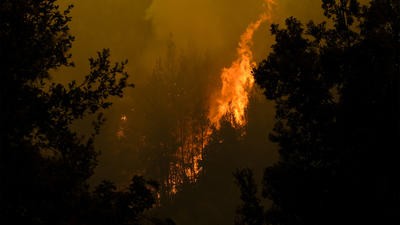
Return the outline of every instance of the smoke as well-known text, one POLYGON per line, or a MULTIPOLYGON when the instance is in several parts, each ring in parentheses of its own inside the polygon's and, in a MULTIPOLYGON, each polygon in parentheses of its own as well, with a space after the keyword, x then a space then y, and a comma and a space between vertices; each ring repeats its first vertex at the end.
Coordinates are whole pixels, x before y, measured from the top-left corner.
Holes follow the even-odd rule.
MULTIPOLYGON (((188 54, 207 54, 222 67, 227 66, 234 59, 236 47, 241 35, 249 23, 256 20, 258 15, 263 11, 264 0, 139 0, 87 0, 83 1, 59 0, 62 7, 73 3, 75 7, 72 11, 71 33, 76 37, 72 51, 74 60, 77 65, 75 69, 66 71, 57 71, 62 76, 55 76, 62 81, 80 78, 87 67, 87 59, 102 48, 111 48, 114 60, 130 59, 129 70, 135 82, 141 81, 147 77, 157 59, 165 53, 167 42, 172 38, 178 50, 184 51, 188 54)), ((301 1, 279 0, 274 15, 274 22, 282 23, 285 18, 292 15, 304 20, 314 19, 318 21, 321 17, 320 0, 305 0, 301 1)), ((265 57, 272 41, 268 34, 269 25, 265 23, 255 35, 254 57, 257 62, 265 57)))
MULTIPOLYGON (((80 79, 87 71, 89 58, 102 48, 110 48, 113 61, 129 59, 128 71, 131 76, 130 81, 135 83, 136 87, 126 92, 124 98, 115 100, 113 107, 106 113, 107 121, 96 144, 102 153, 99 159, 99 165, 92 180, 93 185, 104 179, 109 179, 122 186, 127 183, 133 174, 141 174, 162 182, 169 176, 170 162, 176 160, 176 152, 184 143, 195 144, 201 141, 189 135, 204 126, 207 119, 210 95, 221 86, 220 76, 222 68, 229 67, 236 57, 236 49, 241 36, 251 22, 256 21, 263 10, 264 0, 87 0, 81 1, 61 0, 63 6, 73 2, 75 6, 72 13, 71 33, 76 36, 72 51, 75 68, 54 71, 55 81, 66 82, 73 79, 80 79), (116 132, 124 132, 119 137, 116 132)), ((226 124, 221 124, 221 130, 213 135, 207 156, 203 163, 208 164, 195 188, 186 188, 171 202, 166 203, 167 208, 160 212, 177 219, 178 224, 232 224, 234 210, 239 201, 239 196, 233 180, 232 173, 238 167, 249 167, 254 169, 259 182, 263 168, 273 163, 277 156, 276 146, 268 141, 268 132, 272 129, 274 108, 257 90, 252 90, 257 93, 249 100, 247 134, 245 138, 239 136, 226 124), (198 218, 196 223, 192 219, 198 218)), ((277 5, 274 11, 273 22, 282 23, 285 18, 292 15, 306 21, 310 19, 321 20, 320 0, 293 1, 289 0, 276 0, 277 5)), ((253 60, 257 62, 266 57, 273 42, 268 30, 270 23, 263 23, 254 35, 253 60)), ((82 124, 80 128, 85 129, 86 124, 82 124)))

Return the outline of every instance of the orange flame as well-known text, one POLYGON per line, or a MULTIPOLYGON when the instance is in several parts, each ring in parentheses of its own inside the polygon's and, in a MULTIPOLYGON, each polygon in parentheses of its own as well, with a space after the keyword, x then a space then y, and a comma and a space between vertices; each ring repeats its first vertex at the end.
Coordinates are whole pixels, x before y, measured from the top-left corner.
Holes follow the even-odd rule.
POLYGON ((254 79, 252 75, 252 68, 256 66, 256 64, 253 60, 253 54, 251 50, 253 34, 260 26, 263 22, 270 18, 271 14, 271 5, 275 4, 273 0, 267 0, 265 1, 267 9, 255 22, 249 24, 245 32, 241 36, 237 51, 238 58, 233 62, 229 68, 224 68, 220 77, 222 82, 222 87, 220 91, 210 103, 210 109, 208 117, 211 123, 216 129, 220 129, 220 122, 223 117, 228 114, 233 116, 233 121, 230 121, 234 127, 243 127, 247 122, 245 113, 249 100, 249 94, 254 84, 254 79))
POLYGON ((220 129, 220 123, 225 115, 232 115, 233 119, 230 121, 233 127, 241 127, 245 126, 247 122, 245 113, 248 105, 250 92, 254 85, 254 79, 252 75, 252 69, 257 65, 253 60, 253 54, 251 50, 253 35, 263 22, 271 18, 271 6, 275 5, 274 0, 265 0, 267 10, 259 16, 256 21, 248 25, 244 33, 241 35, 237 50, 237 59, 233 61, 229 68, 224 68, 220 76, 222 83, 222 89, 214 95, 215 97, 210 102, 208 117, 210 124, 204 129, 198 129, 185 138, 184 145, 178 148, 176 155, 182 163, 171 163, 170 170, 170 175, 167 183, 169 183, 171 188, 171 194, 176 194, 178 191, 178 186, 184 183, 184 178, 192 183, 197 181, 199 175, 202 170, 200 163, 203 158, 203 150, 209 141, 213 131, 212 127, 220 129), (193 142, 193 138, 197 139, 201 137, 202 142, 193 142))
POLYGON ((223 69, 221 75, 222 87, 220 91, 215 94, 215 98, 211 100, 208 118, 210 125, 204 129, 200 129, 196 131, 191 132, 190 137, 187 136, 183 146, 179 147, 176 153, 177 158, 179 158, 182 163, 171 164, 170 169, 170 176, 168 181, 170 183, 172 195, 178 193, 178 186, 184 183, 184 176, 191 183, 196 182, 202 170, 200 162, 203 158, 203 150, 208 143, 213 131, 212 126, 219 130, 221 119, 228 114, 234 116, 231 122, 233 127, 243 127, 247 122, 245 113, 249 102, 249 94, 254 85, 254 79, 251 73, 256 64, 253 60, 253 53, 251 49, 254 32, 259 28, 262 23, 271 18, 271 6, 276 3, 272 0, 265 0, 267 10, 261 14, 255 22, 249 24, 245 32, 241 35, 239 45, 237 49, 237 59, 233 61, 230 67, 223 69), (197 138, 201 137, 202 142, 193 142, 193 138, 197 138))

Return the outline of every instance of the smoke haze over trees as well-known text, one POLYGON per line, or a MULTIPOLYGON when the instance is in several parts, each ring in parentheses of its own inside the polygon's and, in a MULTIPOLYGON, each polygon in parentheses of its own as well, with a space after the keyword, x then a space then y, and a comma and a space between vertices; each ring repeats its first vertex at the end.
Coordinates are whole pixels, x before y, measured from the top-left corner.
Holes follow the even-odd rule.
POLYGON ((110 51, 106 49, 98 52, 97 57, 89 59, 90 70, 81 83, 73 81, 65 85, 53 82, 49 71, 63 66, 68 67, 74 66, 69 53, 74 37, 69 34, 70 5, 62 12, 54 0, 44 1, 1 1, 0 6, 0 40, 1 46, 0 59, 2 72, 1 81, 1 153, 0 157, 1 173, 0 222, 4 224, 138 224, 144 211, 153 207, 156 202, 157 183, 138 176, 133 177, 127 190, 117 190, 111 182, 105 181, 92 193, 89 188, 88 180, 92 175, 97 162, 98 151, 94 146, 94 139, 100 131, 100 126, 104 123, 103 110, 111 107, 110 97, 122 97, 124 89, 134 86, 127 82, 128 76, 125 70, 126 62, 110 63, 110 51), (92 116, 91 133, 86 136, 74 131, 71 127, 74 121, 92 116))
POLYGON ((397 153, 399 134, 399 3, 393 0, 376 0, 371 7, 361 8, 356 1, 310 0, 299 1, 277 0, 272 21, 280 25, 262 24, 253 39, 254 59, 261 64, 253 71, 258 85, 252 89, 246 113, 247 125, 239 128, 232 126, 232 115, 226 115, 219 129, 211 127, 207 117, 213 93, 221 87, 220 73, 234 60, 241 33, 263 10, 264 0, 233 1, 229 0, 91 0, 77 1, 61 0, 19 1, 3 0, 0 4, 1 111, 1 171, 1 224, 87 224, 317 224, 360 223, 390 224, 398 218, 399 191, 397 153), (71 2, 76 6, 70 11, 63 12, 71 2), (211 131, 206 140, 202 135, 207 129, 211 131), (136 88, 126 88, 133 82, 136 88), (106 46, 112 50, 99 51, 106 46), (311 19, 314 23, 301 23, 311 19))

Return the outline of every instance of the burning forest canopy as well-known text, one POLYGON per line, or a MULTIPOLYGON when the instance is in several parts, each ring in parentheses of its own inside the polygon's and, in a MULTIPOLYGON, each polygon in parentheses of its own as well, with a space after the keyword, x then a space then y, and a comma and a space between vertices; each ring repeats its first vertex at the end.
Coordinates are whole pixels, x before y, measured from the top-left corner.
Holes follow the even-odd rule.
POLYGON ((400 136, 399 104, 400 44, 400 2, 395 0, 374 0, 365 5, 355 0, 313 0, 298 2, 283 0, 216 1, 212 0, 89 0, 77 2, 71 16, 69 0, 62 0, 61 9, 57 0, 0 1, 0 57, 2 64, 1 126, 4 132, 1 138, 1 177, 2 185, 0 221, 5 224, 174 224, 170 217, 178 224, 395 224, 390 220, 399 219, 400 192, 397 143, 400 136), (324 22, 320 23, 321 7, 325 14, 324 22), (103 111, 113 105, 112 110, 106 111, 104 123, 103 111), (261 185, 262 199, 256 192, 261 185), (112 48, 96 52, 103 47, 112 48))
MULTIPOLYGON (((98 167, 91 182, 97 183, 104 179, 111 179, 121 186, 126 185, 133 174, 139 174, 156 180, 161 183, 161 203, 167 206, 160 213, 175 215, 179 221, 189 220, 191 216, 213 213, 214 223, 227 223, 225 216, 232 215, 239 201, 237 188, 233 181, 232 173, 236 168, 248 167, 260 172, 277 158, 276 147, 268 141, 268 132, 272 129, 274 112, 272 103, 266 101, 255 86, 251 73, 252 67, 268 53, 272 42, 268 29, 271 22, 281 22, 288 14, 317 20, 321 14, 318 0, 304 1, 300 4, 287 0, 266 1, 262 0, 240 1, 223 0, 219 1, 148 0, 134 1, 123 0, 115 1, 88 1, 72 2, 64 0, 65 4, 73 3, 75 7, 72 12, 71 30, 76 39, 72 53, 76 68, 57 71, 61 75, 61 81, 80 78, 71 76, 85 70, 86 61, 96 50, 106 47, 111 49, 111 56, 117 60, 129 59, 128 71, 136 88, 126 91, 124 98, 116 100, 112 109, 106 113, 107 122, 95 144, 102 150, 98 167), (207 201, 202 200, 206 194, 216 195, 207 201), (187 208, 188 202, 198 202, 197 206, 187 208), (311 5, 316 11, 306 11, 311 5)), ((83 130, 86 126, 84 122, 75 126, 83 130)))

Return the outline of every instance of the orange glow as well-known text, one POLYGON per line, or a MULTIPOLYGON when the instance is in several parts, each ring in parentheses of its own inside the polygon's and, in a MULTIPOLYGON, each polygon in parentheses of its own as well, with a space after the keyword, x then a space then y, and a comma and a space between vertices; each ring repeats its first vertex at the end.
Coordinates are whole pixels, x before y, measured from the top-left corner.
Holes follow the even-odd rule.
POLYGON ((203 155, 204 149, 208 143, 211 132, 209 128, 208 124, 201 126, 197 126, 189 122, 186 127, 187 133, 183 133, 181 128, 181 133, 177 136, 180 137, 177 141, 183 143, 177 150, 175 154, 175 163, 170 163, 168 181, 167 179, 166 184, 169 188, 171 194, 176 194, 179 190, 179 186, 186 182, 193 183, 197 182, 199 176, 202 170, 200 163, 203 159, 203 155))
POLYGON ((116 133, 116 135, 118 139, 125 138, 126 136, 125 132, 126 128, 126 123, 128 119, 126 115, 124 114, 122 114, 120 118, 120 125, 116 133))
POLYGON ((266 8, 265 12, 261 14, 255 22, 249 24, 245 32, 241 35, 237 50, 237 58, 234 60, 229 68, 224 68, 220 76, 222 84, 221 90, 214 94, 214 98, 209 103, 209 111, 208 116, 209 124, 204 127, 196 128, 192 129, 188 134, 183 134, 183 140, 177 140, 183 143, 178 149, 176 153, 177 163, 171 163, 169 177, 166 182, 170 190, 170 194, 175 194, 179 191, 178 187, 186 181, 192 183, 196 182, 202 170, 200 163, 203 159, 204 149, 208 144, 213 131, 212 127, 220 130, 220 124, 225 115, 232 115, 232 120, 230 122, 233 127, 241 127, 245 126, 247 122, 246 115, 250 92, 254 84, 254 79, 252 75, 252 69, 257 65, 253 60, 253 54, 251 49, 254 32, 260 27, 260 25, 271 17, 271 6, 275 5, 274 0, 265 0, 266 8))
POLYGON ((127 116, 123 114, 120 119, 122 121, 127 121, 127 116))
POLYGON ((233 115, 233 120, 231 122, 232 126, 237 127, 243 127, 247 122, 245 115, 249 99, 249 94, 254 84, 254 79, 252 75, 252 69, 257 65, 253 60, 253 54, 251 50, 253 34, 265 20, 270 19, 271 13, 270 14, 271 6, 275 4, 273 0, 265 0, 267 10, 262 14, 259 17, 255 22, 249 24, 245 32, 241 35, 239 44, 237 50, 237 59, 233 61, 229 68, 224 68, 220 76, 222 83, 222 87, 221 89, 210 102, 210 109, 208 118, 213 126, 217 129, 219 129, 221 120, 225 115, 233 115))

